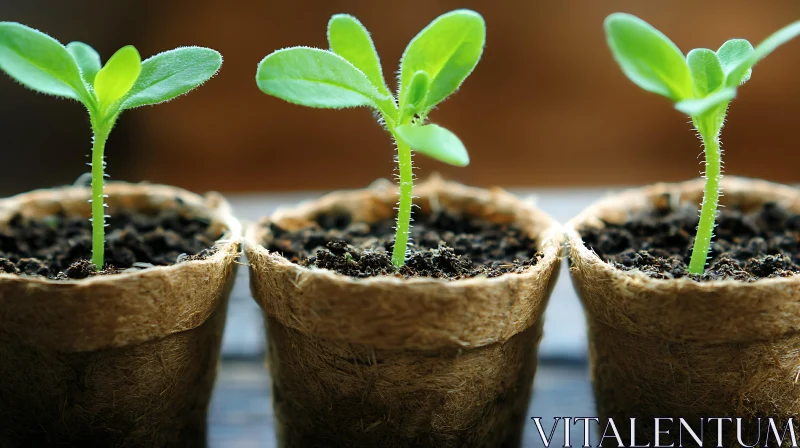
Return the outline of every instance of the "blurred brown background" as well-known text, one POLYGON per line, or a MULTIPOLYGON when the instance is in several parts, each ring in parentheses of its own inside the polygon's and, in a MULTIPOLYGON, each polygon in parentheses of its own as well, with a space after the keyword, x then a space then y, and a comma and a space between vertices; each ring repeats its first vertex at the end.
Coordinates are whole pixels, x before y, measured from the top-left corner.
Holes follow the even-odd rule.
MULTIPOLYGON (((372 33, 388 78, 393 78, 405 44, 435 16, 461 6, 478 10, 487 20, 487 45, 483 60, 458 93, 430 115, 432 120, 457 132, 469 149, 473 164, 462 170, 417 157, 418 176, 437 171, 471 184, 515 186, 565 186, 637 184, 697 177, 701 149, 688 120, 662 98, 641 91, 624 77, 612 59, 604 41, 602 21, 612 11, 627 11, 641 16, 673 39, 684 52, 695 47, 717 48, 726 38, 745 37, 755 44, 780 27, 800 17, 800 0, 757 2, 750 0, 681 1, 591 0, 505 1, 408 0, 393 3, 375 0, 215 1, 193 0, 120 0, 110 1, 6 0, 0 2, 0 20, 18 21, 44 31, 65 43, 78 39, 96 46, 104 60, 122 45, 134 44, 144 57, 184 44, 215 47, 226 58, 220 74, 200 89, 171 103, 124 113, 106 149, 112 179, 168 183, 199 191, 268 191, 326 189, 363 186, 375 178, 389 176, 393 168, 391 140, 365 109, 340 111, 305 109, 263 95, 253 82, 257 63, 271 50, 294 45, 326 47, 326 23, 331 14, 345 11, 358 17, 372 33)), ((0 75, 0 194, 69 183, 85 171, 91 141, 86 114, 78 104, 32 93, 0 75)), ((757 66, 754 75, 733 104, 723 136, 727 172, 785 182, 800 182, 800 154, 794 141, 800 103, 800 40, 786 45, 757 66)))

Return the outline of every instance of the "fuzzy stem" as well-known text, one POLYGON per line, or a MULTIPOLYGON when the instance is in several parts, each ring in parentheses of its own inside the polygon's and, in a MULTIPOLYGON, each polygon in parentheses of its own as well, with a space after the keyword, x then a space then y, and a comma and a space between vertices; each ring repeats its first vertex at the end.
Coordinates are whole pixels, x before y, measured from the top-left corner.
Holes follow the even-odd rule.
POLYGON ((399 198, 396 228, 395 241, 392 254, 392 263, 397 267, 404 266, 409 238, 409 233, 411 216, 413 184, 413 170, 411 148, 395 135, 398 154, 397 160, 399 169, 399 198))
POLYGON ((92 227, 92 262, 98 271, 102 270, 104 263, 105 219, 104 192, 104 151, 109 132, 101 128, 95 127, 94 134, 92 151, 91 184, 92 191, 91 195, 92 227))
POLYGON ((701 136, 704 145, 705 159, 705 172, 706 180, 698 227, 688 270, 692 274, 702 274, 707 260, 714 229, 720 193, 720 185, 722 176, 721 163, 721 153, 719 141, 720 127, 715 124, 712 116, 706 116, 696 120, 696 126, 701 136))

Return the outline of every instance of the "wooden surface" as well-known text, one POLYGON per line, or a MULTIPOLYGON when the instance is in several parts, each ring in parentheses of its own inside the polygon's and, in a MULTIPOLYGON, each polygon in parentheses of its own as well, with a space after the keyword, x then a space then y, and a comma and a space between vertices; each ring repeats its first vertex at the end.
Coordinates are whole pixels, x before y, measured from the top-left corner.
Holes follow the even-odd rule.
MULTIPOLYGON (((242 266, 233 292, 223 342, 223 360, 210 412, 210 447, 215 448, 266 448, 275 446, 274 431, 268 376, 263 364, 263 355, 265 339, 261 311, 250 296, 248 270, 242 266)), ((540 363, 534 386, 534 396, 529 409, 529 416, 542 417, 543 426, 551 425, 555 416, 587 417, 595 415, 587 364, 586 332, 582 309, 572 287, 565 264, 546 311, 544 335, 540 348, 540 363)), ((567 189, 529 190, 511 190, 522 197, 532 201, 563 223, 606 193, 602 189, 567 189)), ((246 221, 253 221, 264 215, 270 215, 277 207, 319 197, 319 192, 275 195, 228 195, 237 216, 246 221)), ((524 447, 541 447, 533 421, 527 421, 524 447)), ((572 437, 573 444, 580 447, 582 434, 576 432, 572 437)))

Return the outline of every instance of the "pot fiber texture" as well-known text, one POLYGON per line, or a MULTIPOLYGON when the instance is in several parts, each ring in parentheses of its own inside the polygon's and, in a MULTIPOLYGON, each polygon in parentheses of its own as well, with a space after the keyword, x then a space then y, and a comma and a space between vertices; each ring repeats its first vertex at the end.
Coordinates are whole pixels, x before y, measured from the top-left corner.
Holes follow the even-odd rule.
MULTIPOLYGON (((109 447, 205 447, 207 409, 216 371, 228 297, 234 277, 234 262, 239 256, 240 228, 222 197, 212 193, 204 198, 173 187, 112 183, 106 186, 110 214, 119 209, 151 210, 177 206, 193 214, 210 218, 212 227, 226 232, 224 239, 217 242, 217 251, 206 259, 181 262, 175 265, 66 281, 56 281, 0 273, 0 447, 96 446, 109 447)), ((69 187, 31 192, 0 201, 0 224, 17 212, 29 217, 45 217, 61 211, 89 217, 89 189, 69 187)))
MULTIPOLYGON (((758 432, 757 417, 777 417, 782 424, 800 413, 800 277, 770 278, 748 283, 733 280, 698 282, 685 278, 666 280, 651 278, 638 271, 621 271, 603 261, 583 244, 579 231, 588 226, 602 227, 604 222, 623 222, 629 213, 648 209, 657 201, 689 201, 698 205, 702 200, 703 182, 699 180, 676 184, 659 184, 609 197, 588 208, 566 226, 570 248, 570 272, 585 309, 589 329, 591 369, 598 410, 601 417, 620 419, 639 417, 644 441, 653 436, 653 417, 681 417, 698 429, 701 417, 741 417, 745 420, 744 443, 753 444, 758 432)), ((723 181, 722 206, 738 205, 746 211, 758 208, 765 202, 776 202, 796 212, 800 211, 800 190, 764 181, 727 177, 723 181)), ((620 433, 629 434, 628 420, 617 420, 620 433)), ((718 427, 705 425, 707 445, 718 427)), ((724 432, 735 438, 734 423, 724 432)))
MULTIPOLYGON (((563 231, 549 216, 500 189, 484 190, 442 181, 437 178, 416 186, 417 203, 424 212, 436 206, 497 222, 512 222, 536 238, 544 257, 521 273, 453 281, 436 279, 381 277, 354 279, 325 270, 304 268, 261 246, 270 237, 268 228, 253 225, 248 232, 246 249, 251 266, 252 293, 265 312, 268 330, 268 364, 270 368, 279 443, 284 447, 493 447, 519 446, 537 360, 537 348, 542 335, 542 315, 557 275, 563 231)), ((289 229, 303 228, 319 213, 350 212, 354 221, 372 222, 394 216, 396 187, 385 181, 365 190, 333 193, 305 206, 277 212, 271 219, 289 229)))

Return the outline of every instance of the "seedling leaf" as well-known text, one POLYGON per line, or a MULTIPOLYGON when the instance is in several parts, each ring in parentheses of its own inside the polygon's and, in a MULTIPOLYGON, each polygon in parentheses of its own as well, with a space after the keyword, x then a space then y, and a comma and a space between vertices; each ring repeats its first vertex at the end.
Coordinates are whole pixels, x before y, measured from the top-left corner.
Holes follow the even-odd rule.
POLYGON ((402 57, 400 75, 400 98, 404 98, 413 76, 418 71, 425 71, 431 79, 428 97, 424 109, 430 109, 454 92, 471 73, 479 61, 483 51, 486 33, 484 20, 477 12, 466 10, 456 10, 440 16, 419 33, 408 45, 402 57))
POLYGON ((30 89, 47 94, 74 99, 86 103, 91 103, 92 99, 85 86, 77 64, 66 48, 53 38, 39 31, 18 23, 10 22, 0 22, 0 68, 14 79, 30 89))
POLYGON ((422 111, 429 92, 430 82, 430 77, 423 71, 417 71, 411 79, 410 87, 406 91, 406 96, 401 102, 403 113, 399 121, 402 122, 407 118, 422 111))
POLYGON ((79 67, 82 76, 85 83, 91 86, 94 84, 95 77, 102 67, 100 56, 91 46, 82 42, 75 41, 65 45, 79 67))
POLYGON ((126 95, 132 88, 140 74, 141 70, 141 60, 138 52, 134 47, 129 45, 121 48, 110 58, 102 69, 97 73, 94 84, 94 87, 101 109, 104 109, 114 104, 126 95))
MULTIPOLYGON (((730 39, 723 44, 717 51, 717 55, 721 63, 724 72, 727 79, 733 69, 752 55, 754 51, 752 44, 748 41, 744 39, 730 39)), ((747 81, 750 76, 751 70, 748 70, 744 78, 740 81, 740 85, 747 81)))
POLYGON ((367 29, 353 16, 346 14, 336 14, 330 20, 328 26, 328 39, 331 51, 342 57, 364 73, 376 89, 386 96, 390 96, 391 94, 385 82, 380 61, 373 42, 367 29))
POLYGON ((725 75, 720 61, 715 52, 709 49, 694 49, 689 52, 686 58, 692 78, 694 94, 695 98, 703 98, 714 91, 724 83, 725 79, 725 75))
POLYGON ((412 148, 433 158, 458 166, 468 165, 469 158, 463 144, 452 132, 435 125, 423 125, 432 107, 457 89, 474 68, 481 56, 485 39, 485 25, 480 15, 472 11, 458 10, 439 17, 416 36, 406 48, 401 65, 399 92, 395 98, 386 86, 375 47, 366 28, 354 17, 342 14, 333 16, 328 24, 329 51, 305 47, 293 47, 272 52, 260 62, 256 75, 256 83, 263 92, 295 104, 321 108, 336 108, 370 106, 378 110, 379 121, 395 139, 399 189, 394 244, 391 258, 393 265, 399 268, 404 264, 409 241, 414 182, 412 148))
POLYGON ((91 166, 91 194, 92 262, 98 271, 104 268, 105 227, 106 209, 104 189, 105 165, 105 146, 110 133, 125 105, 129 108, 168 100, 187 92, 212 76, 221 65, 221 56, 213 50, 197 48, 181 48, 155 56, 142 64, 137 50, 131 46, 123 47, 112 56, 102 68, 100 57, 92 47, 80 42, 72 42, 65 46, 43 33, 18 23, 0 21, 0 68, 25 86, 40 92, 79 100, 86 106, 93 134, 91 166))
POLYGON ((731 70, 725 84, 729 87, 734 87, 739 85, 746 81, 749 77, 750 70, 755 64, 775 50, 779 46, 800 35, 800 21, 796 21, 772 34, 755 48, 753 52, 744 60, 731 70))
POLYGON ((644 90, 664 96, 676 102, 693 97, 692 78, 687 64, 681 52, 675 44, 662 33, 644 21, 633 15, 622 13, 613 13, 605 21, 606 36, 613 55, 627 77, 644 90))
POLYGON ((294 47, 276 51, 264 58, 259 65, 256 77, 257 85, 263 92, 291 103, 318 108, 341 108, 365 106, 377 107, 390 99, 375 88, 365 74, 341 56, 325 50, 303 47, 294 47))
POLYGON ((422 126, 406 125, 401 125, 396 128, 396 132, 399 137, 414 150, 445 163, 459 167, 463 167, 469 165, 469 157, 466 148, 457 136, 449 130, 434 124, 430 124, 422 126))
POLYGON ((732 39, 726 42, 715 52, 708 49, 696 49, 689 52, 684 61, 679 50, 667 37, 645 22, 629 14, 615 13, 606 18, 605 25, 609 46, 626 75, 643 89, 663 95, 673 100, 676 109, 689 115, 703 143, 705 158, 705 185, 698 226, 687 270, 690 274, 701 275, 707 263, 720 196, 722 171, 720 136, 729 103, 737 94, 737 88, 749 78, 752 66, 782 44, 800 34, 800 21, 791 24, 775 33, 754 49, 750 43, 743 39, 732 39))
POLYGON ((702 98, 696 99, 689 99, 681 101, 675 104, 676 109, 692 117, 697 117, 703 115, 707 112, 720 105, 728 102, 735 98, 737 92, 735 88, 725 88, 702 98))
POLYGON ((222 64, 222 57, 218 52, 207 48, 197 47, 182 47, 160 53, 146 60, 142 64, 141 73, 122 104, 122 109, 130 109, 169 101, 198 87, 215 75, 222 64))

